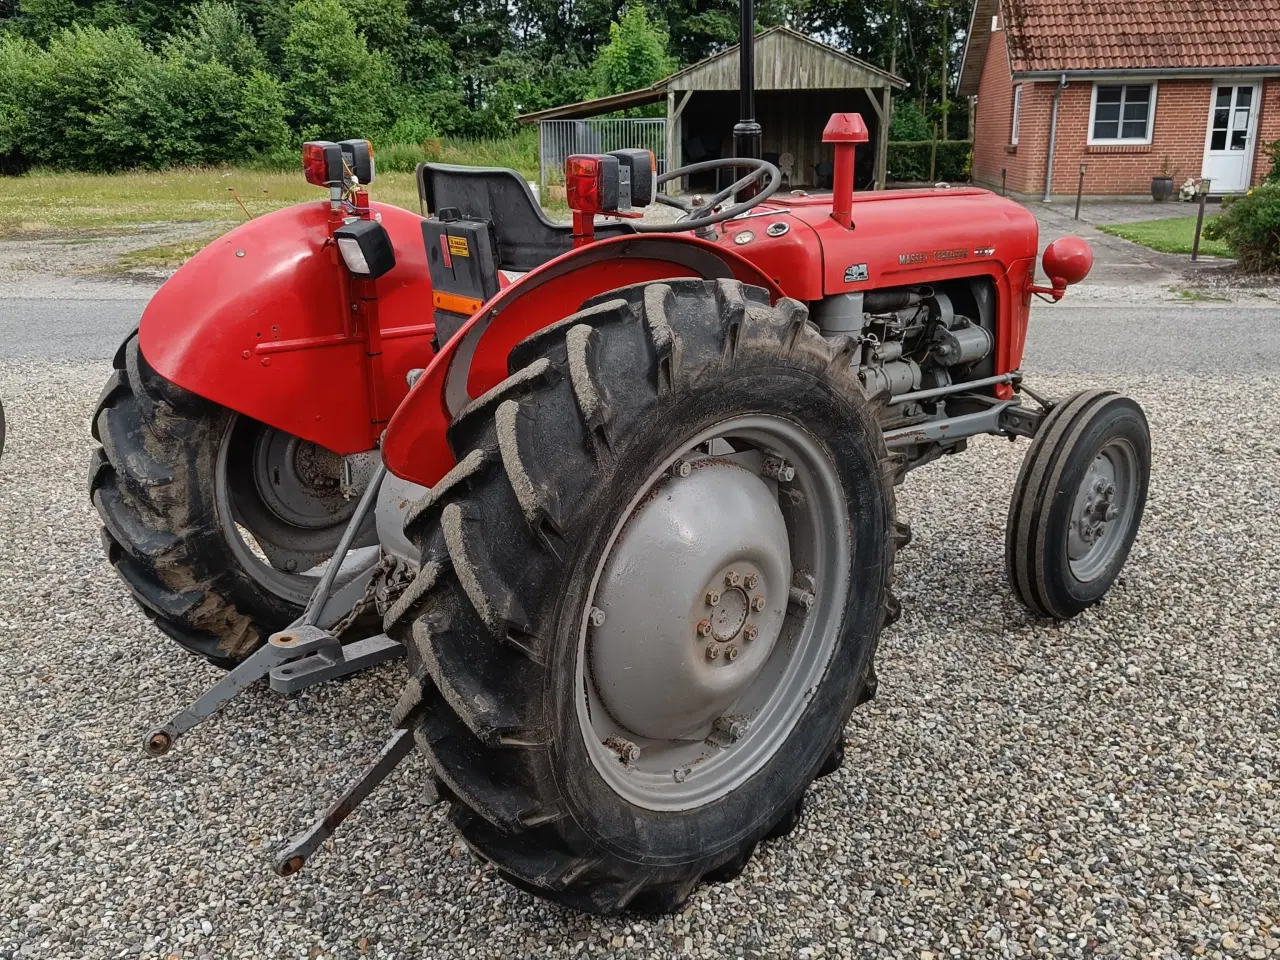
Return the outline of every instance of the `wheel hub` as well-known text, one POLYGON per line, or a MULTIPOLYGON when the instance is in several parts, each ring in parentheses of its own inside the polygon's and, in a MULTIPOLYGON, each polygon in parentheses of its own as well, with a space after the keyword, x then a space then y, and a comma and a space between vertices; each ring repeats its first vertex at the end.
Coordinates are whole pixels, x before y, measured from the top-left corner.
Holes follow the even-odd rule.
POLYGON ((1103 448, 1092 461, 1077 490, 1068 531, 1067 553, 1074 574, 1081 580, 1088 580, 1100 574, 1123 539, 1133 514, 1133 491, 1136 486, 1136 468, 1134 456, 1126 444, 1114 442, 1103 448))
POLYGON ((615 720, 638 737, 653 739, 705 738, 715 720, 729 710, 760 673, 778 639, 786 613, 791 568, 788 531, 775 495, 759 476, 730 460, 708 459, 695 462, 688 476, 671 475, 651 492, 630 517, 612 551, 597 587, 594 604, 604 617, 590 634, 591 677, 602 703, 615 720))

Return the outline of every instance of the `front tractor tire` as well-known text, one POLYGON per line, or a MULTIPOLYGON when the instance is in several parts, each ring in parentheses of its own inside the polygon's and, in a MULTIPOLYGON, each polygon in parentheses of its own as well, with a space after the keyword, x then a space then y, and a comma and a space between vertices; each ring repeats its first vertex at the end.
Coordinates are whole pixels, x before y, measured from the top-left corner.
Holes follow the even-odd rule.
POLYGON ((1109 390, 1090 390, 1077 393, 1055 405, 1040 427, 1024 459, 1012 497, 1006 530, 1007 576, 1016 595, 1034 614, 1063 621, 1075 616, 1102 599, 1117 579, 1138 533, 1146 501, 1150 477, 1151 441, 1146 417, 1137 402, 1109 390))
POLYGON ((221 667, 231 669, 299 615, 316 579, 303 574, 333 552, 355 502, 341 497, 335 477, 342 459, 184 390, 159 375, 141 355, 136 333, 121 347, 94 414, 90 432, 102 446, 93 452, 89 473, 89 495, 101 518, 103 546, 107 556, 147 616, 177 644, 221 667))
POLYGON ((508 379, 462 411, 448 430, 457 465, 410 511, 405 530, 423 551, 419 576, 386 616, 386 627, 408 650, 410 676, 394 721, 413 730, 451 806, 451 819, 470 847, 516 886, 577 910, 603 914, 675 910, 701 881, 736 876, 760 841, 793 829, 809 782, 838 765, 847 716, 874 686, 873 656, 881 628, 890 615, 895 472, 876 421, 878 402, 865 396, 844 349, 823 339, 801 305, 731 281, 678 280, 630 286, 588 301, 580 312, 537 333, 511 351, 508 379))

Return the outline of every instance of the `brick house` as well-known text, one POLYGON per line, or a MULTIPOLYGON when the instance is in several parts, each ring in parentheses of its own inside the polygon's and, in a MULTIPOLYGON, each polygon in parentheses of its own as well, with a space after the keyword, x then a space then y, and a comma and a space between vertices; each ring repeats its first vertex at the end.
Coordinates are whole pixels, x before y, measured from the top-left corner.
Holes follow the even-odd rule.
POLYGON ((1087 164, 1085 193, 1099 195, 1149 195, 1152 177, 1167 174, 1179 185, 1188 177, 1210 177, 1214 194, 1241 192, 1262 179, 1271 164, 1263 145, 1280 138, 1280 0, 1082 0, 1069 4, 1056 0, 975 0, 959 80, 959 94, 975 98, 973 181, 999 189, 1003 175, 1009 193, 1030 197, 1075 194, 1081 163, 1087 164))

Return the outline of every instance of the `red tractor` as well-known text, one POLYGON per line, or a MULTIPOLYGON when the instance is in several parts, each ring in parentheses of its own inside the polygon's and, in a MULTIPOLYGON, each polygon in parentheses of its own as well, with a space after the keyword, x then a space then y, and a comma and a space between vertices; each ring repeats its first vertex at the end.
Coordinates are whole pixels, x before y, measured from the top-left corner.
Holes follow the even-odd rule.
MULTIPOLYGON (((639 150, 569 158, 566 172, 573 225, 550 223, 516 173, 423 164, 417 175, 427 217, 369 201, 373 154, 365 141, 305 145, 306 179, 329 188, 330 200, 288 208, 240 226, 191 259, 157 294, 119 353, 96 415, 90 488, 109 558, 155 625, 184 647, 232 670, 143 744, 154 755, 257 678, 287 692, 404 653, 408 676, 393 715, 397 729, 378 760, 276 863, 291 874, 416 741, 466 843, 518 887, 586 912, 673 909, 702 881, 736 876, 759 842, 792 829, 810 781, 839 767, 850 710, 876 693, 876 641, 899 610, 890 588, 896 553, 910 535, 895 515, 895 486, 911 471, 983 434, 1032 439, 1007 515, 1008 578, 1014 593, 1039 616, 1068 619, 1100 599, 1116 579, 1138 530, 1149 482, 1150 440, 1142 409, 1116 392, 1095 389, 1051 403, 1028 390, 1019 371, 1032 296, 1056 299, 1088 273, 1093 255, 1080 239, 1056 240, 1043 256, 1049 286, 1036 284, 1037 222, 1021 206, 976 188, 853 193, 854 149, 868 138, 860 116, 835 114, 824 133, 836 156, 831 194, 780 193, 780 171, 758 157, 759 129, 749 118, 738 126, 739 157, 655 174, 652 156, 639 150), (736 167, 740 179, 703 203, 665 194, 661 187, 714 167, 736 167), (633 218, 651 200, 680 207, 682 220, 660 225, 633 218)), ((743 44, 744 117, 751 118, 750 43, 743 44)))

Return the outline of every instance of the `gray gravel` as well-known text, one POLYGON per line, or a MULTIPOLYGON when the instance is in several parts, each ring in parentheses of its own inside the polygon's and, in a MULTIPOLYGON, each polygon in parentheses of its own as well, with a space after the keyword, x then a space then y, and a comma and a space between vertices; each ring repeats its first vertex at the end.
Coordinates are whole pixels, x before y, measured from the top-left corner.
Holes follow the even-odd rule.
MULTIPOLYGON (((216 671, 178 653, 140 615, 100 556, 94 515, 84 496, 88 415, 107 371, 105 362, 0 362, 0 388, 12 430, 0 467, 0 957, 771 957, 1280 956, 1280 721, 1276 597, 1280 589, 1280 450, 1270 412, 1280 405, 1280 370, 1272 353, 1246 372, 1201 370, 1196 350, 1172 349, 1173 369, 1126 377, 1108 372, 1163 347, 1145 332, 1157 318, 1138 310, 1094 307, 1074 315, 1037 311, 1030 365, 1077 371, 1039 384, 1056 393, 1118 381, 1147 407, 1155 437, 1155 478, 1144 531, 1121 583, 1105 603, 1065 626, 1033 621, 1003 584, 1003 519, 1023 445, 988 439, 910 479, 899 500, 917 535, 899 570, 905 616, 881 641, 881 697, 854 715, 844 770, 814 787, 805 821, 791 840, 766 845, 734 884, 701 888, 678 917, 584 919, 510 889, 457 844, 441 812, 421 799, 422 766, 416 757, 375 795, 304 872, 288 882, 270 873, 271 853, 314 814, 382 742, 402 668, 396 665, 288 700, 255 688, 159 762, 140 755, 141 732, 216 678, 216 671), (1086 331, 1072 343, 1047 332, 1054 319, 1086 331)), ((1186 319, 1233 353, 1280 316, 1187 307, 1186 319)))

